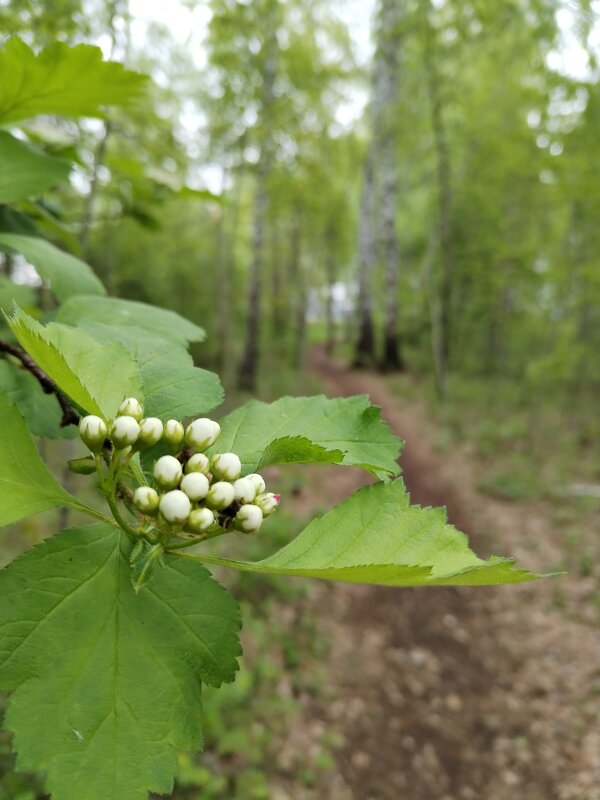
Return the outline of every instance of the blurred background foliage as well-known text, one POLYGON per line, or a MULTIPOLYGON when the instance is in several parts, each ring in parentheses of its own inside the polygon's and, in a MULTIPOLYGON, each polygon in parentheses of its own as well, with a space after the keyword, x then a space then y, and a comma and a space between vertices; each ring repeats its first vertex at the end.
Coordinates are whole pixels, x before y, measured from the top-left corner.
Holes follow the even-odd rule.
MULTIPOLYGON (((0 207, 0 230, 34 229, 91 263, 112 294, 173 308, 206 328, 209 339, 194 351, 199 364, 219 371, 234 403, 246 391, 267 399, 283 392, 307 393, 321 386, 307 368, 315 345, 356 366, 381 369, 397 397, 424 399, 436 424, 436 445, 441 452, 468 440, 482 469, 480 491, 513 501, 549 498, 558 490, 595 498, 600 480, 598 394, 600 382, 600 100, 599 88, 600 5, 589 0, 219 0, 53 0, 0 0, 0 30, 4 39, 16 34, 36 50, 56 41, 100 44, 106 56, 153 77, 149 92, 131 109, 110 111, 104 121, 44 117, 20 126, 19 135, 38 149, 76 162, 69 182, 21 205, 23 215, 0 207)), ((200 763, 183 756, 179 798, 270 798, 264 772, 282 728, 293 725, 298 694, 320 695, 318 676, 310 686, 291 685, 273 696, 294 663, 317 664, 324 644, 308 610, 291 638, 276 599, 287 592, 302 609, 302 584, 265 586, 264 579, 244 577, 233 587, 241 601, 253 605, 247 645, 254 665, 232 689, 207 696, 208 754, 200 763)), ((23 305, 51 303, 33 269, 20 256, 0 255, 0 301, 14 295, 23 305)), ((324 739, 306 761, 289 768, 311 788, 315 769, 330 770, 332 741, 324 739)), ((563 563, 589 575, 591 555, 577 546, 582 520, 574 514, 563 563)), ((0 798, 23 800, 37 796, 30 779, 8 775, 0 785, 0 798)), ((281 515, 277 533, 285 542, 302 521, 281 515)), ((4 739, 2 760, 9 766, 8 741, 4 739)), ((44 521, 30 536, 43 535, 44 521)))

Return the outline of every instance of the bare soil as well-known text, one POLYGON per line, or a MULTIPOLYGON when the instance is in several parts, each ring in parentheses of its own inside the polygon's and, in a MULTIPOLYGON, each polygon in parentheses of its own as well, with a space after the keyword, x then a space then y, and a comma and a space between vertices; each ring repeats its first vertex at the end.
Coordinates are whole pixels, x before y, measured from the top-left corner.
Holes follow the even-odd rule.
MULTIPOLYGON (((336 768, 326 782, 311 789, 300 788, 292 773, 275 787, 272 800, 531 800, 600 800, 600 641, 597 610, 588 600, 598 589, 579 577, 564 576, 518 586, 502 587, 402 589, 314 583, 309 603, 317 610, 330 645, 326 682, 330 703, 307 695, 303 700, 303 718, 282 745, 277 766, 293 765, 293 750, 311 748, 326 729, 339 733, 343 743, 336 752, 336 768)), ((542 505, 511 504, 481 496, 475 491, 478 477, 465 447, 441 458, 432 447, 434 431, 421 405, 393 396, 381 375, 350 371, 316 350, 312 368, 323 378, 329 396, 368 393, 392 428, 407 441, 400 462, 414 503, 447 506, 450 521, 470 535, 473 548, 483 557, 495 552, 517 556, 522 565, 541 572, 552 570, 562 557, 561 531, 553 529, 542 505)), ((319 496, 328 504, 341 500, 366 481, 355 470, 323 468, 310 473, 311 488, 303 498, 319 496)))

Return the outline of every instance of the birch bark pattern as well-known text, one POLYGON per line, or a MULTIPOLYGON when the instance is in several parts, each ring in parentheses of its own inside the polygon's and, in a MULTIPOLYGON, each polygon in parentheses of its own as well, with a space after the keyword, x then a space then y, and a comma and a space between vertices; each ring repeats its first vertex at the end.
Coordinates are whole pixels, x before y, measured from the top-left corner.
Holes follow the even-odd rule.
POLYGON ((398 321, 398 296, 399 252, 396 221, 398 190, 396 118, 398 111, 398 99, 400 76, 400 24, 402 17, 402 6, 395 0, 381 0, 377 33, 377 45, 374 62, 371 104, 371 137, 366 157, 359 221, 359 278, 358 307, 359 327, 354 360, 355 366, 368 366, 376 361, 376 343, 373 314, 373 300, 375 273, 379 260, 383 263, 386 298, 384 305, 384 353, 381 363, 384 368, 397 369, 402 367, 399 344, 398 321))

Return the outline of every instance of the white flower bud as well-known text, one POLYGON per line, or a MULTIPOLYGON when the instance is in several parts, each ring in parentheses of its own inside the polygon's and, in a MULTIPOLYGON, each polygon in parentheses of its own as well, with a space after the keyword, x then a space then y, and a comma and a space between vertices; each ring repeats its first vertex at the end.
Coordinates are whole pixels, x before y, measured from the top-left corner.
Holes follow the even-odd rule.
POLYGON ((280 502, 280 495, 271 492, 259 494, 254 501, 255 505, 259 507, 263 513, 263 517, 267 517, 276 510, 280 502))
POLYGON ((159 503, 159 495, 154 488, 147 486, 139 486, 135 491, 133 499, 133 502, 136 508, 141 512, 145 514, 153 514, 158 509, 159 503))
POLYGON ((159 458, 154 465, 153 475, 159 485, 166 489, 172 489, 179 485, 182 477, 182 467, 178 459, 170 455, 166 455, 159 458))
POLYGON ((151 446, 157 444, 161 439, 163 435, 163 424, 160 419, 151 417, 140 420, 140 432, 138 441, 147 446, 151 446))
POLYGON ((116 449, 123 449, 128 446, 132 445, 136 442, 139 435, 140 429, 138 421, 131 416, 123 415, 116 418, 111 425, 110 434, 111 439, 116 449))
POLYGON ((191 510, 191 504, 190 500, 186 494, 179 490, 174 490, 166 493, 160 498, 159 505, 159 509, 162 516, 168 523, 177 524, 184 524, 187 520, 191 510))
POLYGON ((188 473, 199 472, 208 475, 209 471, 209 459, 202 453, 196 453, 189 458, 185 465, 185 472, 188 473))
POLYGON ((101 450, 108 433, 107 426, 103 419, 94 415, 89 415, 82 418, 79 423, 79 432, 82 440, 87 446, 91 450, 95 452, 101 450))
POLYGON ((186 429, 185 440, 188 445, 199 451, 205 450, 215 442, 220 432, 220 425, 216 422, 207 418, 200 418, 192 422, 186 429))
POLYGON ((170 445, 176 448, 183 444, 185 434, 185 430, 183 424, 177 420, 171 419, 164 424, 164 437, 170 445))
POLYGON ((209 490, 209 482, 207 477, 203 474, 199 472, 192 472, 184 476, 181 482, 181 488, 193 502, 197 502, 205 498, 209 490))
POLYGON ((118 416, 129 416, 134 418, 138 422, 142 421, 143 413, 142 406, 136 398, 126 398, 120 406, 118 412, 118 416))
POLYGON ((210 461, 210 469, 213 475, 217 478, 229 481, 233 481, 239 478, 241 471, 241 462, 238 456, 234 453, 224 453, 213 456, 210 461))
POLYGON ((210 488, 206 497, 206 504, 211 508, 218 510, 222 510, 233 504, 235 497, 235 493, 233 485, 227 482, 220 481, 213 484, 210 488))
POLYGON ((208 508, 203 507, 201 508, 193 509, 190 513, 186 528, 194 532, 199 533, 203 532, 212 526, 215 522, 215 517, 213 511, 208 508))
POLYGON ((257 533, 261 526, 263 521, 263 514, 261 510, 257 505, 246 504, 241 506, 235 517, 235 524, 236 528, 246 533, 257 533))
POLYGON ((254 502, 256 494, 256 488, 253 482, 247 478, 240 478, 233 483, 235 494, 235 499, 245 504, 254 502))
POLYGON ((260 474, 255 473, 245 476, 247 479, 252 481, 255 486, 257 494, 264 493, 266 489, 266 485, 263 478, 260 474))

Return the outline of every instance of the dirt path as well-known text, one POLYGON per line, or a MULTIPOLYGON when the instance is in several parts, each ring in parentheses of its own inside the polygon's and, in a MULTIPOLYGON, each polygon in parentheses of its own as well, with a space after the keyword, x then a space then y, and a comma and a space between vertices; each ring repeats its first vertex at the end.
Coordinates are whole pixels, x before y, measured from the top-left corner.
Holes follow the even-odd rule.
MULTIPOLYGON (((515 587, 465 589, 445 588, 420 590, 317 584, 313 597, 332 645, 328 667, 332 702, 325 707, 307 704, 307 725, 341 732, 345 742, 338 752, 335 786, 318 786, 314 798, 336 800, 600 800, 600 646, 596 614, 582 604, 583 587, 568 577, 515 587)), ((463 452, 439 459, 430 447, 430 428, 421 408, 393 397, 380 375, 350 372, 315 352, 313 368, 323 378, 329 395, 369 394, 393 429, 407 441, 400 464, 414 503, 447 506, 451 521, 471 535, 474 549, 482 555, 498 552, 517 556, 523 565, 542 570, 554 567, 560 556, 560 532, 547 529, 540 509, 482 498, 474 489, 477 477, 463 452)), ((341 500, 360 485, 361 479, 352 469, 315 472, 313 489, 331 501, 341 500)))

